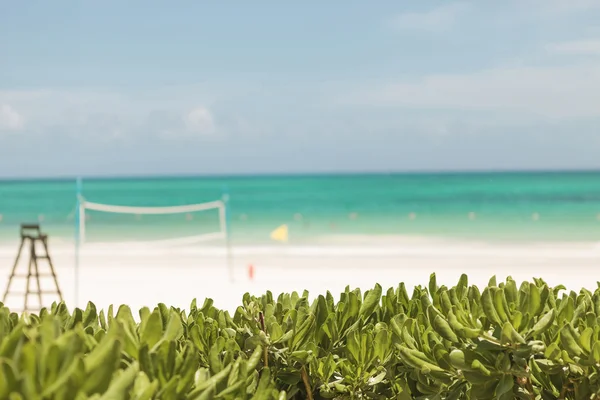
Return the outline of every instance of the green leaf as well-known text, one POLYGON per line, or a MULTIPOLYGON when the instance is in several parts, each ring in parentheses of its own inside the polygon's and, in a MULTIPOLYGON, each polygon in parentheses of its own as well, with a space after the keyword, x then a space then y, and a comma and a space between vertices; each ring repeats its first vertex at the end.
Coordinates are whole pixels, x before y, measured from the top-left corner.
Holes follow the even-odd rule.
POLYGON ((271 376, 270 375, 270 370, 267 368, 262 371, 258 386, 251 400, 265 400, 269 398, 268 394, 271 376))
POLYGON ((130 398, 129 393, 130 388, 133 386, 139 370, 138 362, 133 362, 126 370, 121 372, 111 383, 107 391, 100 398, 100 400, 126 400, 130 398))
POLYGON ((157 381, 150 382, 147 376, 143 373, 139 373, 135 381, 132 396, 132 400, 149 400, 153 399, 158 389, 159 382, 157 381))
POLYGON ((512 392, 514 385, 514 380, 513 376, 508 374, 504 374, 499 381, 495 391, 495 395, 497 399, 501 399, 506 398, 503 396, 510 394, 511 396, 507 398, 512 398, 512 392))
POLYGON ((299 348, 308 340, 310 331, 314 329, 315 319, 314 314, 308 314, 306 318, 298 329, 294 333, 290 347, 290 349, 294 350, 299 348))
POLYGON ((596 341, 592 347, 592 353, 591 351, 592 357, 595 363, 600 363, 600 341, 596 341))
POLYGON ((360 363, 360 334, 357 330, 350 332, 347 339, 346 347, 351 356, 355 363, 360 363))
POLYGON ((579 343, 583 350, 588 353, 591 352, 593 343, 594 343, 594 339, 593 337, 594 331, 591 327, 587 327, 581 333, 579 339, 579 343))
POLYGON ((459 281, 456 287, 456 293, 459 300, 461 300, 465 298, 467 294, 468 284, 468 278, 466 274, 461 274, 459 281))
POLYGON ((390 335, 387 329, 382 329, 376 333, 374 341, 374 347, 375 355, 380 361, 384 360, 390 348, 391 341, 390 335))
POLYGON ((225 380, 229 374, 233 365, 234 364, 228 364, 223 370, 207 379, 201 382, 197 382, 195 389, 188 395, 192 398, 203 392, 205 390, 209 388, 215 388, 217 385, 225 380))
POLYGON ((305 350, 299 350, 292 352, 290 355, 290 359, 293 361, 298 362, 301 364, 306 365, 310 360, 310 358, 312 354, 312 352, 305 350))
POLYGON ((543 306, 541 303, 541 298, 539 289, 534 283, 530 283, 529 287, 528 310, 529 314, 533 316, 538 314, 543 306))
POLYGON ((0 398, 8 398, 8 395, 12 392, 17 391, 17 377, 16 368, 10 360, 0 358, 0 398))
POLYGON ((120 360, 120 356, 122 345, 120 341, 107 335, 99 346, 98 346, 83 360, 86 373, 95 378, 86 380, 82 390, 89 395, 96 393, 103 393, 108 387, 112 378, 113 372, 116 370, 120 360))
POLYGON ((528 336, 534 337, 538 337, 551 327, 555 319, 556 313, 554 309, 549 310, 542 318, 540 318, 532 328, 528 336))
POLYGON ((502 326, 502 323, 498 314, 495 307, 493 298, 491 292, 490 288, 485 288, 482 294, 481 299, 483 310, 486 316, 490 322, 499 326, 502 326))
POLYGON ((430 274, 430 278, 428 286, 430 296, 433 298, 436 294, 438 290, 437 282, 435 273, 430 274))
POLYGON ((415 350, 410 349, 401 345, 396 345, 399 351, 399 354, 402 360, 408 365, 419 370, 426 370, 436 372, 443 372, 445 371, 436 365, 435 365, 422 353, 415 350))
POLYGON ((156 308, 146 319, 143 324, 143 328, 141 334, 140 340, 140 344, 147 344, 149 348, 154 347, 162 337, 163 333, 162 329, 163 329, 161 317, 160 312, 156 308))
POLYGON ((574 336, 574 330, 570 324, 566 324, 560 331, 560 342, 564 349, 572 356, 580 356, 584 353, 582 349, 577 342, 576 338, 574 336))
POLYGON ((493 295, 494 307, 496 311, 501 322, 506 323, 509 319, 509 312, 503 289, 502 288, 493 290, 493 295))
POLYGON ((433 323, 433 327, 437 333, 445 339, 451 342, 455 343, 459 341, 458 337, 456 335, 446 320, 439 315, 437 315, 434 319, 433 323))
POLYGON ((369 378, 368 380, 368 384, 369 386, 373 386, 378 384, 382 382, 385 378, 387 373, 384 369, 384 371, 382 371, 378 374, 369 378))
POLYGON ((503 343, 516 344, 526 344, 525 340, 515 329, 510 322, 507 321, 503 326, 502 331, 502 339, 503 343))
POLYGON ((370 316, 373 312, 379 303, 382 293, 382 287, 378 284, 376 284, 374 289, 370 290, 366 293, 365 298, 360 308, 359 316, 364 319, 370 316))

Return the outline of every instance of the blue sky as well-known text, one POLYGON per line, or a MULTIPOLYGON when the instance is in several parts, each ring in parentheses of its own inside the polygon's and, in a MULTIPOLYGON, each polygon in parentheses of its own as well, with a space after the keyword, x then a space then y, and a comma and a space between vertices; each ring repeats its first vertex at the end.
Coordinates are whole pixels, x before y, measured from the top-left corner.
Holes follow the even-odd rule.
POLYGON ((271 173, 339 171, 375 171, 600 168, 600 0, 544 0, 453 2, 343 1, 298 3, 265 1, 228 3, 181 1, 173 3, 154 1, 53 2, 0 0, 0 177, 85 175, 271 173))

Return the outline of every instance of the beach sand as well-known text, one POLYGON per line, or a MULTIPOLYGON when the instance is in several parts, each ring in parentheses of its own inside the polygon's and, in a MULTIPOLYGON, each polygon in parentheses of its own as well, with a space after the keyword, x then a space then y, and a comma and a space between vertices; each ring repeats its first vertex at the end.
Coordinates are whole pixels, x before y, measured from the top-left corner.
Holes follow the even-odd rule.
MULTIPOLYGON (((116 245, 92 244, 81 247, 79 274, 79 300, 75 304, 75 256, 73 243, 50 241, 50 250, 64 298, 70 308, 74 306, 85 307, 88 300, 105 309, 110 305, 127 304, 135 311, 144 306, 153 307, 158 303, 187 308, 194 297, 201 303, 208 297, 214 300, 217 307, 234 311, 245 292, 259 295, 271 290, 275 296, 282 292, 310 290, 311 298, 329 291, 337 298, 346 285, 366 290, 379 283, 386 289, 404 282, 410 292, 415 285, 427 285, 430 273, 436 272, 439 285, 454 285, 462 273, 468 274, 470 283, 484 286, 493 275, 503 281, 508 275, 519 281, 540 277, 552 285, 564 284, 569 290, 577 291, 583 287, 594 290, 600 277, 600 247, 595 243, 499 243, 448 241, 441 238, 389 237, 332 237, 326 244, 310 246, 237 247, 233 249, 233 282, 230 278, 224 246, 204 247, 191 246, 164 248, 141 243, 116 245), (255 276, 250 280, 248 269, 252 264, 255 276)), ((0 290, 4 291, 17 249, 17 242, 0 245, 0 290)), ((23 307, 23 296, 19 295, 7 298, 6 305, 17 310, 23 307)), ((13 282, 13 290, 23 291, 25 279, 19 278, 13 282)), ((43 278, 42 286, 52 288, 51 278, 43 278)), ((44 296, 44 305, 49 305, 57 297, 44 296)), ((27 269, 26 261, 22 260, 19 268, 23 273, 27 269)), ((40 270, 45 268, 44 261, 40 261, 40 270)), ((35 305, 37 299, 33 297, 30 304, 35 305)))

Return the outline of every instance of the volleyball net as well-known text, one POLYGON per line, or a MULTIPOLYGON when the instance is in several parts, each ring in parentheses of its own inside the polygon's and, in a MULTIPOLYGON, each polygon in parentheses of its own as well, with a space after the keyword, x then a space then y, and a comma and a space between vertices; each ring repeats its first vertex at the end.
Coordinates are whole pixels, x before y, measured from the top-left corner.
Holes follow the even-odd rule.
POLYGON ((134 263, 136 256, 145 256, 144 260, 151 260, 156 265, 168 266, 173 255, 190 254, 199 254, 203 246, 218 250, 209 254, 219 254, 218 259, 222 259, 227 268, 230 281, 233 281, 233 264, 229 233, 227 205, 229 197, 225 196, 218 200, 194 204, 167 206, 131 206, 91 202, 78 193, 75 217, 75 258, 76 302, 78 297, 79 269, 87 264, 83 261, 110 252, 112 257, 117 257, 121 254, 124 260, 128 259, 134 263), (151 254, 149 259, 146 254, 151 254))
POLYGON ((135 243, 160 247, 168 247, 182 245, 190 245, 211 242, 218 240, 228 240, 228 235, 226 211, 226 201, 220 200, 202 203, 176 206, 142 207, 104 204, 88 201, 80 196, 79 201, 77 224, 77 238, 81 246, 87 243, 114 243, 118 242, 130 244, 135 243))

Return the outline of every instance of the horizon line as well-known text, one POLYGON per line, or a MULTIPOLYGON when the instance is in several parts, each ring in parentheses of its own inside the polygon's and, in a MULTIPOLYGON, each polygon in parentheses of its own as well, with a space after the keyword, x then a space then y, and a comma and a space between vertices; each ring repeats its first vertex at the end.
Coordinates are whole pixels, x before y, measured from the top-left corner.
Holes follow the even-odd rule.
POLYGON ((177 178, 192 179, 196 178, 213 179, 254 178, 287 177, 291 178, 298 177, 334 177, 399 175, 454 175, 458 174, 471 175, 494 174, 552 173, 600 173, 600 168, 580 168, 558 169, 531 168, 529 169, 470 169, 426 170, 403 170, 357 171, 339 171, 266 173, 268 172, 240 173, 209 173, 205 174, 197 173, 140 174, 92 175, 47 176, 11 177, 0 177, 0 182, 52 181, 65 181, 81 179, 86 180, 119 180, 142 179, 148 180, 155 179, 173 179, 177 178))

